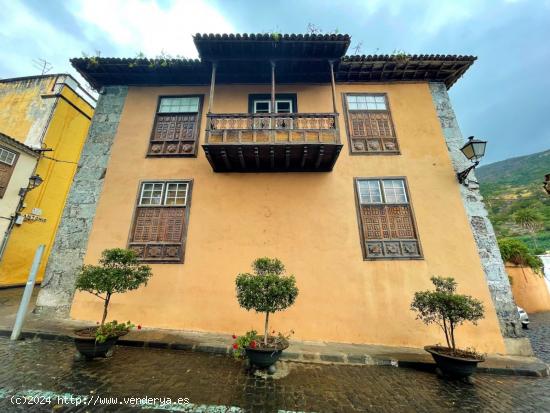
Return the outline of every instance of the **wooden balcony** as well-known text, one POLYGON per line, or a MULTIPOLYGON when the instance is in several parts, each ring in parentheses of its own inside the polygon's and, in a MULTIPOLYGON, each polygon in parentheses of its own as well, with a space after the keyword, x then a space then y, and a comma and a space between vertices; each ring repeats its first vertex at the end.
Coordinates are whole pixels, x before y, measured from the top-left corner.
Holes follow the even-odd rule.
POLYGON ((278 113, 276 114, 208 114, 207 119, 206 139, 203 146, 206 156, 215 172, 326 172, 332 170, 342 147, 339 134, 337 114, 331 113, 278 113))

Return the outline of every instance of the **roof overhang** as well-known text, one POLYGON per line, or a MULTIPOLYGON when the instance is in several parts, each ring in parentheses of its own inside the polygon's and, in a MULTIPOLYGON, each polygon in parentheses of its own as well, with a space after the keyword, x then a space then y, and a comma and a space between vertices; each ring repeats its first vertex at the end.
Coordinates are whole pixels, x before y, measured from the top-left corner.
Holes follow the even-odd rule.
POLYGON ((329 60, 334 62, 336 82, 376 82, 421 81, 444 82, 448 89, 459 79, 477 58, 470 56, 442 55, 389 55, 345 56, 350 40, 350 35, 320 35, 232 34, 226 35, 196 34, 194 40, 201 60, 173 59, 127 59, 94 57, 72 59, 71 62, 78 72, 96 89, 106 86, 119 85, 142 86, 177 85, 208 85, 211 79, 212 65, 216 63, 216 84, 261 83, 271 83, 271 63, 275 64, 275 78, 277 83, 330 83, 329 60))
POLYGON ((40 152, 14 139, 7 135, 0 132, 0 144, 3 144, 11 148, 11 149, 23 152, 34 157, 38 157, 40 154, 40 152))
POLYGON ((344 56, 340 62, 336 76, 336 82, 383 82, 406 81, 419 81, 442 82, 449 88, 464 74, 477 58, 473 56, 441 55, 365 55, 361 56, 344 56))
POLYGON ((321 60, 325 62, 329 60, 337 60, 344 56, 351 42, 350 36, 345 34, 320 35, 284 34, 215 34, 195 34, 194 41, 200 57, 204 61, 230 61, 309 60, 321 60))

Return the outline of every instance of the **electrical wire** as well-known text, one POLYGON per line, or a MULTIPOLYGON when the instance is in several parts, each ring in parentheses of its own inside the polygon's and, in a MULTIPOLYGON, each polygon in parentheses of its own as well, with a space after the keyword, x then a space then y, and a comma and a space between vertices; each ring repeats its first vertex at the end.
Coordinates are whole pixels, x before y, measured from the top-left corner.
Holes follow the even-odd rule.
POLYGON ((51 157, 45 156, 47 155, 42 155, 43 158, 55 161, 55 162, 66 163, 78 165, 78 163, 76 162, 71 161, 59 160, 51 157))

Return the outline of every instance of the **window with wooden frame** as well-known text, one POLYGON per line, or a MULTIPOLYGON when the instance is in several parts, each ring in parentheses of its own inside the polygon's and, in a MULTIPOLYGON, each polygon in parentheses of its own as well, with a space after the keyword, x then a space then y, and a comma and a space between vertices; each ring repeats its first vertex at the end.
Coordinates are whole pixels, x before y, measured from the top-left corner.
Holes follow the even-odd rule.
POLYGON ((156 116, 148 150, 148 156, 196 156, 197 144, 200 126, 200 116, 202 108, 202 96, 162 96, 159 100, 156 116))
POLYGON ((364 258, 368 260, 383 259, 417 259, 422 257, 421 250, 405 178, 361 178, 355 180, 358 214, 364 258))
POLYGON ((0 198, 4 198, 3 197, 10 181, 18 157, 18 153, 9 150, 4 148, 0 147, 0 198))
MULTIPOLYGON (((277 99, 275 102, 275 113, 293 113, 293 107, 292 103, 293 103, 291 99, 277 99)), ((271 113, 271 100, 254 100, 253 113, 257 114, 264 113, 271 113)))
POLYGON ((350 149, 352 154, 384 154, 399 153, 399 148, 391 116, 388 100, 386 94, 345 94, 344 99, 350 149))
POLYGON ((168 263, 180 263, 184 261, 185 244, 188 222, 192 182, 187 180, 180 181, 163 181, 145 182, 141 184, 131 232, 129 242, 129 248, 135 252, 141 260, 149 262, 168 263))

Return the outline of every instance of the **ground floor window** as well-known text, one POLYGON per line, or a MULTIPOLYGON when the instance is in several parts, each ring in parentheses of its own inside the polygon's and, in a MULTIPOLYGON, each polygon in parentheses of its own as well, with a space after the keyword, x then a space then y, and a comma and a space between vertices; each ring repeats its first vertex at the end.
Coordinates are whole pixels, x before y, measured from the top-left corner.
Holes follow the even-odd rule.
POLYGON ((364 259, 416 259, 422 257, 411 205, 405 178, 356 178, 355 182, 359 222, 364 259))
POLYGON ((7 149, 0 147, 0 197, 1 199, 4 195, 11 178, 14 169, 18 154, 7 149))
POLYGON ((141 183, 134 215, 134 219, 129 240, 129 248, 136 252, 139 258, 143 261, 165 263, 180 263, 184 261, 185 244, 188 222, 192 182, 188 180, 176 181, 149 181, 141 183))

